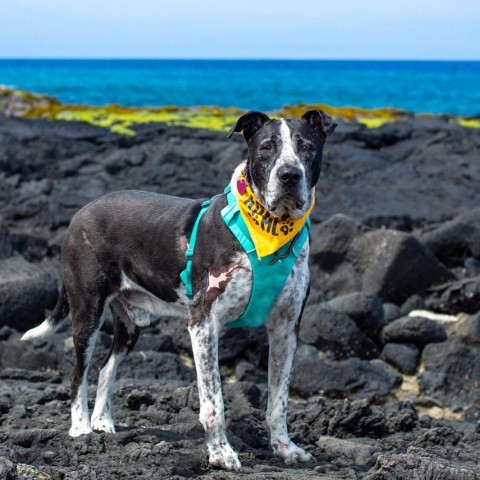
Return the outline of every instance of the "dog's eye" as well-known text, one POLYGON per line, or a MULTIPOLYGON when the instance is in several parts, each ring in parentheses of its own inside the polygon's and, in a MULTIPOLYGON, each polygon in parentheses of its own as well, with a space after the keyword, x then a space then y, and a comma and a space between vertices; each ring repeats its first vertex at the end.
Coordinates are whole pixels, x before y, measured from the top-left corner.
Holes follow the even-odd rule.
POLYGON ((313 147, 311 145, 305 144, 301 147, 302 154, 303 153, 308 154, 312 152, 313 151, 313 147))
POLYGON ((268 142, 261 145, 261 150, 267 151, 271 151, 273 148, 273 147, 272 143, 268 142))

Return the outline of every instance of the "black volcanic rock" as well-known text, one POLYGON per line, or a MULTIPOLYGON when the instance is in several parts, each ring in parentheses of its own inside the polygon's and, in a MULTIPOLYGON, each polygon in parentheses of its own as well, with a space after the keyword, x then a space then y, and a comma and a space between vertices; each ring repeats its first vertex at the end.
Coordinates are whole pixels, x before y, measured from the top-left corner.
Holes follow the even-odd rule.
POLYGON ((442 343, 427 345, 423 351, 422 358, 424 369, 419 378, 420 392, 435 398, 443 404, 456 406, 467 404, 471 407, 479 407, 480 403, 478 386, 480 382, 480 313, 476 315, 467 317, 454 324, 448 340, 442 343))
POLYGON ((436 260, 432 253, 413 237, 407 234, 391 230, 372 231, 355 238, 349 250, 348 259, 354 266, 358 273, 362 291, 375 294, 387 301, 398 302, 433 285, 445 282, 454 276, 436 260))
POLYGON ((365 478, 367 480, 395 480, 416 478, 420 479, 439 480, 464 480, 477 479, 480 474, 480 469, 473 459, 459 458, 452 455, 453 458, 445 458, 445 455, 438 455, 430 453, 423 449, 412 447, 405 453, 392 455, 384 454, 379 455, 376 463, 374 467, 365 478))
POLYGON ((361 228, 360 224, 351 218, 338 213, 319 225, 312 227, 311 234, 311 243, 310 252, 312 260, 321 268, 327 271, 331 270, 343 261, 351 243, 361 228))
POLYGON ((448 338, 444 327, 433 320, 422 317, 412 317, 408 316, 397 319, 385 326, 382 332, 382 339, 384 343, 394 342, 399 343, 412 343, 421 346, 431 343, 443 342, 448 338))
POLYGON ((415 344, 401 343, 386 343, 381 354, 381 358, 388 363, 392 365, 402 373, 413 374, 417 368, 419 360, 419 350, 415 344))
POLYGON ((317 442, 317 445, 322 453, 330 459, 334 459, 343 465, 356 465, 362 467, 371 467, 375 464, 377 455, 380 450, 380 446, 373 444, 373 442, 366 443, 363 439, 353 440, 340 439, 330 436, 321 436, 317 442))
MULTIPOLYGON (((302 338, 326 349, 326 353, 302 342, 297 355, 289 406, 289 429, 293 440, 316 456, 317 461, 291 469, 272 456, 266 424, 268 340, 265 329, 226 330, 219 343, 228 436, 244 467, 241 478, 324 479, 407 478, 418 474, 430 479, 475 478, 480 461, 478 433, 473 422, 479 418, 480 346, 477 291, 478 255, 458 216, 480 206, 479 132, 436 117, 413 118, 372 130, 353 123, 341 125, 326 145, 312 223, 312 306, 330 300, 344 313, 331 312, 335 319, 343 318, 346 332, 311 318, 309 334, 302 338), (401 375, 382 361, 351 357, 337 361, 329 355, 334 349, 338 356, 366 354, 358 345, 370 340, 374 326, 398 319, 402 303, 404 311, 419 306, 421 299, 431 311, 475 313, 470 317, 446 324, 449 336, 446 342, 425 345, 418 380, 423 409, 431 405, 448 407, 468 422, 432 418, 422 413, 420 420, 413 404, 396 400, 394 394, 401 382, 401 375), (362 299, 379 297, 383 300, 383 321, 375 302, 363 309, 362 299), (435 256, 421 242, 432 237, 435 256), (456 280, 437 260, 455 268, 456 280), (371 458, 369 445, 379 449, 371 458), (375 456, 378 463, 368 471, 375 456)), ((7 325, 0 329, 0 410, 0 474, 24 478, 125 478, 220 479, 231 475, 209 469, 203 431, 198 419, 199 403, 189 337, 185 321, 165 318, 144 331, 145 337, 120 366, 112 403, 117 435, 95 434, 74 439, 68 437, 70 400, 69 381, 74 356, 68 319, 51 338, 30 343, 19 343, 19 333, 7 325)), ((137 135, 128 137, 82 123, 16 119, 0 121, 0 226, 0 277, 9 261, 29 266, 35 288, 16 288, 9 273, 10 311, 15 313, 15 328, 29 328, 45 318, 39 292, 47 299, 49 265, 55 283, 61 280, 56 265, 64 233, 73 214, 88 202, 111 190, 131 188, 199 198, 209 197, 223 191, 235 166, 246 157, 246 147, 240 135, 227 142, 225 133, 155 124, 136 125, 137 135)), ((98 374, 111 343, 111 335, 101 331, 90 371, 89 404, 93 405, 98 374)), ((387 344, 384 349, 391 363, 415 351, 409 343, 387 344)), ((52 304, 57 295, 51 283, 52 304)))
POLYGON ((460 312, 474 314, 480 310, 480 275, 472 278, 468 278, 448 283, 431 289, 430 294, 426 300, 427 306, 434 311, 452 314, 462 313, 460 312))
POLYGON ((13 239, 8 229, 0 219, 0 260, 2 259, 11 257, 14 253, 13 243, 13 239))
POLYGON ((310 345, 301 345, 296 355, 292 377, 292 390, 302 396, 306 397, 322 392, 326 395, 335 398, 347 396, 351 398, 382 398, 400 386, 402 382, 402 376, 379 360, 367 361, 354 357, 339 361, 330 360, 324 357, 320 358, 316 349, 310 345))
POLYGON ((427 233, 423 236, 423 241, 435 254, 442 262, 449 266, 454 266, 460 264, 466 257, 472 257, 480 259, 480 208, 476 208, 456 217, 452 220, 441 225, 437 228, 427 233))
POLYGON ((2 368, 7 369, 41 370, 56 369, 59 367, 60 356, 58 351, 62 345, 57 345, 50 341, 38 340, 33 342, 23 343, 17 338, 17 342, 10 342, 3 347, 0 357, 0 364, 2 368))
POLYGON ((20 331, 24 331, 42 322, 45 318, 45 309, 51 309, 55 305, 58 295, 57 283, 58 275, 57 262, 47 259, 40 263, 28 263, 21 255, 6 259, 0 260, 0 326, 5 325, 12 327, 20 331))
POLYGON ((377 357, 379 353, 378 348, 372 340, 368 338, 356 324, 354 320, 348 316, 344 314, 330 310, 320 303, 306 306, 300 327, 299 337, 301 341, 307 344, 314 345, 319 349, 323 351, 331 351, 336 359, 342 359, 354 356, 365 359, 371 359, 377 357))
POLYGON ((413 236, 402 232, 384 229, 357 234, 349 243, 343 262, 336 265, 330 265, 327 270, 316 263, 313 257, 315 277, 314 283, 316 287, 332 294, 346 294, 360 291, 381 297, 386 302, 401 303, 411 296, 424 291, 430 287, 454 279, 454 275, 441 264, 437 260, 433 254, 413 236))
POLYGON ((383 303, 383 311, 385 324, 387 324, 396 319, 402 316, 401 313, 400 307, 392 303, 383 303))
POLYGON ((365 294, 364 292, 355 292, 353 293, 337 297, 331 300, 327 304, 328 308, 334 311, 345 314, 355 321, 356 325, 367 335, 371 338, 379 339, 381 330, 385 324, 384 317, 383 306, 381 300, 378 296, 365 294))
POLYGON ((401 306, 400 312, 401 316, 406 316, 414 310, 424 310, 426 307, 424 299, 418 295, 413 295, 407 299, 401 306))

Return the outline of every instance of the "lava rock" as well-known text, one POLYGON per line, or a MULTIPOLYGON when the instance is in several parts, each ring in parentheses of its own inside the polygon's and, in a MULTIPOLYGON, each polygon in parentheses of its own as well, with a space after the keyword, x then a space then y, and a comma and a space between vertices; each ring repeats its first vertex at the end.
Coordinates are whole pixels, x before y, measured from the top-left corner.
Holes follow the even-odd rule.
POLYGON ((330 360, 324 357, 320 358, 316 349, 309 345, 301 345, 297 351, 292 376, 292 389, 302 396, 308 397, 321 391, 326 395, 332 397, 366 398, 383 397, 401 385, 402 381, 402 376, 379 360, 367 361, 355 357, 339 361, 330 360))
POLYGON ((261 405, 262 395, 260 390, 254 382, 243 382, 228 383, 224 385, 223 389, 226 401, 230 403, 235 403, 238 407, 237 411, 229 412, 230 418, 240 419, 241 418, 247 417, 252 414, 253 407, 257 409, 266 405, 261 405))
POLYGON ((341 214, 336 214, 321 224, 312 228, 310 253, 312 261, 321 268, 328 271, 342 262, 348 250, 350 244, 361 228, 361 224, 349 217, 341 214))
POLYGON ((382 437, 386 435, 412 431, 419 426, 418 414, 411 402, 400 402, 396 401, 383 403, 381 407, 366 399, 351 400, 347 399, 335 400, 317 396, 309 399, 306 404, 289 415, 289 423, 296 426, 303 426, 302 434, 310 444, 318 441, 318 434, 350 439, 354 437, 382 437))
POLYGON ((149 334, 142 332, 135 347, 135 351, 146 351, 150 350, 163 352, 178 353, 178 350, 174 344, 172 339, 169 335, 153 334, 149 334))
POLYGON ((419 351, 416 345, 412 344, 386 343, 382 351, 381 358, 385 361, 390 364, 403 373, 412 374, 416 371, 419 359, 419 351))
POLYGON ((362 467, 370 467, 375 464, 377 455, 381 448, 375 445, 370 444, 364 439, 360 439, 350 440, 340 439, 330 436, 321 436, 317 442, 320 452, 328 457, 329 460, 341 465, 356 465, 362 467))
POLYGON ((8 340, 9 337, 16 332, 15 330, 7 326, 4 326, 0 328, 0 342, 8 340))
POLYGON ((418 437, 415 441, 415 446, 419 446, 425 448, 437 446, 455 446, 459 443, 463 436, 451 426, 442 426, 440 427, 435 427, 431 428, 418 437))
POLYGON ((313 304, 305 308, 300 327, 299 337, 301 341, 307 344, 314 345, 322 351, 331 351, 336 358, 339 359, 355 356, 366 359, 378 357, 379 351, 375 343, 364 334, 350 317, 342 313, 335 312, 326 308, 321 304, 313 304))
POLYGON ((29 261, 41 261, 48 253, 49 245, 48 238, 40 236, 27 232, 17 232, 12 235, 12 238, 14 249, 27 259, 29 261))
MULTIPOLYGON (((164 318, 158 319, 153 322, 153 326, 157 329, 159 335, 164 335, 170 337, 176 350, 180 352, 192 353, 190 336, 188 332, 187 322, 175 317, 166 317, 164 318)), ((152 345, 147 337, 145 340, 147 346, 152 345)), ((139 344, 141 340, 141 336, 139 337, 139 344)))
POLYGON ((235 360, 242 355, 246 355, 251 362, 258 362, 263 359, 264 363, 268 358, 268 336, 265 328, 261 328, 249 329, 251 328, 231 329, 228 328, 223 330, 219 340, 219 362, 227 362, 235 360))
POLYGON ((61 351, 62 345, 55 342, 56 336, 46 339, 42 339, 26 342, 21 342, 17 337, 16 341, 10 341, 4 345, 0 357, 0 365, 5 369, 15 369, 36 370, 57 369, 61 364, 62 353, 61 351))
POLYGON ((247 381, 257 383, 268 383, 267 374, 263 371, 257 368, 249 362, 241 359, 235 367, 235 375, 238 381, 247 381))
POLYGON ((340 263, 328 264, 326 268, 312 260, 312 284, 314 288, 323 291, 327 298, 355 292, 363 292, 381 297, 383 301, 396 304, 400 304, 413 295, 425 291, 432 286, 444 283, 455 279, 455 275, 438 262, 432 252, 422 244, 414 236, 401 232, 390 230, 378 230, 363 233, 359 232, 348 244, 348 250, 340 263))
POLYGON ((62 379, 61 375, 58 372, 50 370, 46 371, 31 370, 18 368, 5 368, 0 371, 0 379, 5 380, 22 380, 35 383, 43 382, 48 383, 61 383, 62 379))
POLYGON ((471 256, 480 260, 480 208, 476 208, 458 216, 452 220, 425 234, 423 237, 424 242, 434 253, 440 260, 448 266, 456 266, 462 263, 464 259, 471 256))
POLYGON ((140 410, 142 405, 148 406, 154 404, 155 400, 150 392, 146 392, 135 389, 128 393, 125 399, 125 404, 128 409, 133 410, 140 410))
POLYGON ((400 307, 392 303, 384 303, 383 306, 384 321, 386 325, 387 324, 394 320, 395 320, 403 315, 401 315, 400 307))
POLYGON ((57 283, 58 273, 55 261, 45 260, 38 264, 30 263, 20 256, 16 256, 11 258, 0 260, 0 326, 6 325, 14 328, 19 331, 24 331, 37 325, 45 319, 45 309, 51 309, 55 305, 58 295, 57 283))
MULTIPOLYGON (((70 400, 67 385, 73 359, 73 347, 68 336, 69 321, 64 323, 54 350, 60 373, 5 369, 0 376, 0 456, 21 467, 25 461, 53 478, 77 479, 102 478, 204 478, 229 476, 208 468, 203 429, 198 421, 199 404, 186 322, 162 318, 157 334, 170 336, 177 354, 154 351, 160 347, 149 330, 141 351, 136 350, 122 363, 112 404, 118 435, 93 434, 75 439, 68 438, 70 400), (141 393, 137 410, 127 408, 126 397, 134 390, 141 393), (13 455, 4 453, 11 446, 13 455)), ((438 118, 410 119, 371 130, 352 123, 338 128, 324 152, 324 174, 317 188, 317 205, 312 214, 312 284, 318 295, 315 303, 353 292, 378 293, 364 289, 365 272, 373 270, 366 258, 377 251, 361 237, 373 233, 390 245, 392 233, 374 233, 360 221, 374 228, 383 226, 411 231, 480 205, 478 146, 478 132, 438 118), (328 225, 330 216, 338 211, 350 215, 328 225), (365 257, 357 266, 356 243, 365 257)), ((0 122, 0 214, 17 240, 12 246, 32 260, 41 258, 46 250, 42 239, 48 239, 48 255, 57 255, 71 216, 86 203, 106 191, 133 188, 198 198, 221 193, 239 159, 245 158, 246 148, 241 137, 226 141, 225 133, 149 124, 136 127, 137 135, 125 137, 82 123, 19 119, 0 122)), ((315 444, 321 435, 340 437, 355 443, 355 437, 367 437, 380 444, 394 465, 415 441, 438 454, 418 464, 412 458, 428 457, 424 450, 408 450, 413 468, 398 467, 398 477, 385 466, 382 471, 390 478, 411 478, 417 474, 429 478, 468 478, 480 460, 474 426, 451 421, 452 432, 443 429, 448 420, 418 419, 414 406, 378 394, 389 391, 394 383, 373 367, 399 375, 381 362, 350 359, 339 362, 320 356, 314 345, 300 345, 308 354, 299 383, 315 393, 325 390, 327 396, 351 396, 362 400, 311 397, 289 404, 289 426, 293 441, 315 453, 323 454, 315 444)), ((244 463, 246 480, 264 477, 287 478, 315 478, 320 474, 307 464, 300 470, 284 466, 272 457, 264 420, 267 392, 265 384, 249 388, 224 382, 228 437, 244 463)), ((444 343, 426 346, 426 368, 419 380, 422 395, 432 393, 438 405, 469 406, 466 415, 475 416, 479 379, 477 325, 457 323, 448 326, 451 337, 444 343)), ((256 380, 251 371, 265 374, 268 351, 265 329, 229 332, 220 342, 222 373, 230 378, 235 365, 248 380, 256 380)), ((412 274, 409 283, 399 283, 392 272, 389 282, 402 291, 399 296, 388 293, 383 300, 400 304, 421 291, 412 274)), ((94 402, 97 372, 108 349, 104 337, 95 348, 90 376, 89 403, 94 402)), ((367 466, 358 465, 339 467, 327 463, 324 476, 364 478, 367 466)), ((461 255, 469 255, 467 274, 477 276, 474 250, 444 257, 461 267, 461 255)), ((400 267, 412 265, 415 274, 430 275, 428 262, 414 264, 415 257, 401 259, 400 267)), ((7 344, 27 348, 13 332, 2 330, 2 355, 7 344)), ((388 316, 384 307, 386 324, 400 315, 388 316)), ((38 349, 50 352, 49 340, 38 349)), ((474 311, 463 294, 462 304, 474 311)), ((38 472, 23 470, 25 478, 38 472)), ((455 295, 445 301, 455 305, 455 295)), ((21 353, 12 351, 11 361, 21 353)))
POLYGON ((468 346, 475 347, 480 347, 480 312, 475 315, 465 317, 460 320, 455 324, 451 337, 453 340, 457 340, 464 344, 468 346))
POLYGON ((158 352, 150 351, 140 352, 132 351, 125 363, 121 365, 119 371, 121 372, 124 366, 128 373, 128 378, 141 379, 150 378, 154 378, 164 382, 168 380, 193 381, 195 377, 193 367, 184 365, 178 356, 174 354, 166 352, 158 352), (128 362, 128 365, 124 365, 128 362))
POLYGON ((353 319, 358 327, 367 335, 372 338, 378 338, 381 330, 385 326, 383 307, 380 298, 375 295, 369 295, 362 292, 357 292, 337 297, 327 303, 328 308, 336 312, 342 313, 353 319))
POLYGON ((365 480, 394 480, 415 478, 421 480, 472 480, 477 478, 480 474, 480 468, 472 461, 468 462, 456 460, 449 460, 429 453, 421 448, 410 447, 406 454, 380 454, 374 467, 365 478, 365 480))
POLYGON ((392 342, 397 343, 412 343, 421 346, 431 343, 443 342, 447 339, 447 335, 443 326, 432 320, 422 317, 402 317, 388 324, 382 331, 382 339, 384 343, 392 342))
POLYGON ((448 283, 432 289, 430 294, 426 301, 427 306, 432 310, 443 313, 456 314, 461 312, 474 314, 480 310, 480 276, 470 278, 448 283))
POLYGON ((0 478, 4 479, 5 480, 18 480, 17 471, 16 465, 8 459, 2 456, 1 458, 0 456, 0 478))
POLYGON ((403 303, 401 307, 400 316, 406 316, 411 312, 415 310, 424 310, 426 305, 425 306, 425 302, 421 296, 417 295, 413 295, 410 297, 403 303))
POLYGON ((464 262, 464 266, 469 277, 480 276, 480 260, 479 260, 469 257, 464 262))
POLYGON ((457 405, 473 404, 480 405, 478 398, 478 386, 480 382, 480 314, 459 321, 450 334, 448 341, 438 344, 431 344, 426 346, 422 353, 422 362, 425 370, 419 376, 420 392, 436 399, 442 404, 452 406, 457 405))
POLYGON ((13 240, 7 227, 0 220, 0 259, 8 258, 14 255, 14 251, 13 244, 13 240))
POLYGON ((453 279, 453 274, 437 261, 433 254, 414 237, 404 233, 391 230, 379 230, 372 232, 368 232, 354 239, 350 247, 347 258, 350 263, 355 266, 362 291, 380 296, 383 300, 395 303, 401 302, 409 297, 434 285, 453 279))

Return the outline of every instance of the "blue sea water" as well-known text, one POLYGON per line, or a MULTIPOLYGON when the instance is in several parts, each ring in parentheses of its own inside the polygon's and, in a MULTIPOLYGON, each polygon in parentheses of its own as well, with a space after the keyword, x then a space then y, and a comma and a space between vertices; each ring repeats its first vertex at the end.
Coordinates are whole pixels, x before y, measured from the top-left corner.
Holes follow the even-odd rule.
POLYGON ((359 106, 369 108, 391 106, 415 112, 448 113, 464 115, 480 115, 480 61, 358 61, 216 60, 0 60, 0 84, 56 96, 63 102, 97 105, 116 103, 132 106, 145 106, 180 105, 184 106, 205 105, 231 106, 268 111, 299 103, 324 103, 336 106, 359 106))

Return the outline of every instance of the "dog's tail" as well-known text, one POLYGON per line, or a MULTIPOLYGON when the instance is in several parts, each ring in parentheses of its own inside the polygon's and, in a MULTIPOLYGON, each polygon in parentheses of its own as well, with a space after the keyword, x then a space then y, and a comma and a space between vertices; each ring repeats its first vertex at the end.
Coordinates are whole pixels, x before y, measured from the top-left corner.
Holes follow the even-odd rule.
POLYGON ((43 323, 36 327, 27 331, 21 338, 22 341, 36 339, 46 337, 54 333, 64 318, 68 315, 69 311, 68 297, 64 284, 62 284, 60 294, 55 307, 51 314, 43 323))

